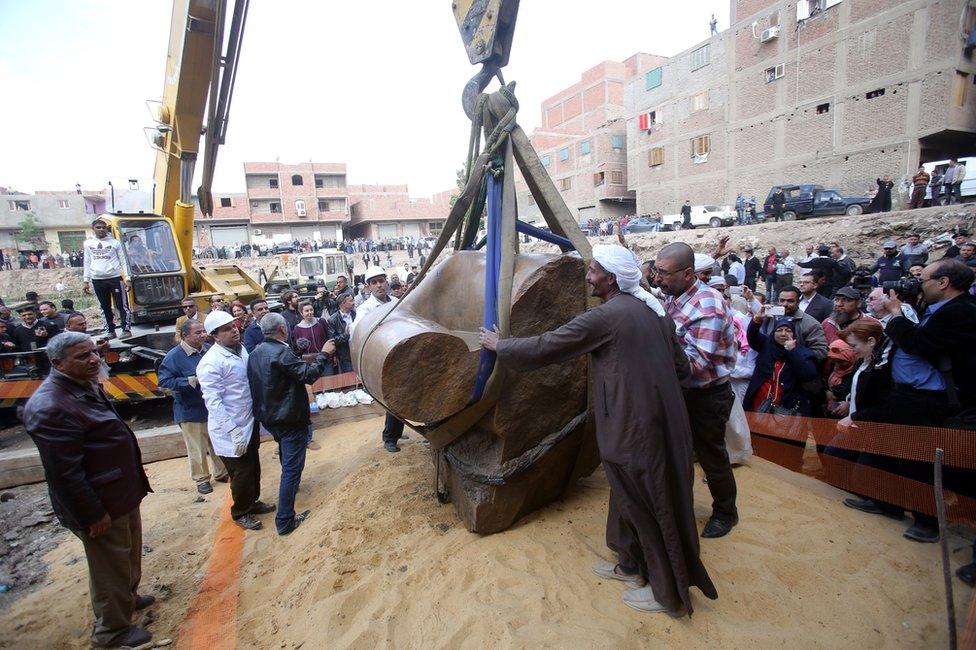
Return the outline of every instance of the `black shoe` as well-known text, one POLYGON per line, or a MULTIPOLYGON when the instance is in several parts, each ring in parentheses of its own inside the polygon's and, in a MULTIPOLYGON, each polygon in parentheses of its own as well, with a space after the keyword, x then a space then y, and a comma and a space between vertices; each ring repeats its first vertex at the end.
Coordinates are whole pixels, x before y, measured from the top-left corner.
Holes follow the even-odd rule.
POLYGON ((222 483, 227 483, 231 480, 230 479, 229 475, 224 475, 224 476, 217 478, 213 479, 217 482, 222 483))
POLYGON ((135 602, 135 610, 141 610, 151 606, 156 602, 156 598, 151 595, 137 595, 135 602))
POLYGON ((701 538, 718 538, 727 535, 738 522, 738 518, 731 520, 719 519, 713 515, 706 524, 701 533, 701 538))
POLYGON ((259 515, 271 513, 276 510, 276 506, 273 504, 268 504, 261 501, 256 501, 248 513, 252 515, 259 515))
POLYGON ((197 484, 197 489, 198 493, 203 494, 209 494, 213 492, 213 488, 209 481, 204 481, 197 484))
POLYGON ((108 643, 92 643, 92 647, 129 648, 134 648, 145 645, 152 640, 152 634, 144 628, 134 626, 129 628, 124 632, 108 643))
POLYGON ((976 562, 961 566, 956 572, 956 576, 966 584, 971 587, 976 587, 976 562))
POLYGON ((937 528, 917 521, 903 533, 903 536, 911 540, 924 543, 934 543, 939 541, 939 533, 937 528))
POLYGON ((258 530, 262 528, 262 523, 252 514, 248 513, 238 518, 234 519, 235 523, 242 528, 248 530, 258 530))
POLYGON ((384 444, 384 449, 389 452, 393 453, 401 451, 400 447, 396 443, 388 442, 384 444))
POLYGON ((295 515, 290 526, 284 530, 278 533, 281 537, 289 534, 295 530, 310 514, 310 509, 302 512, 295 515))
POLYGON ((868 498, 861 499, 857 498, 845 498, 842 503, 847 507, 871 514, 879 514, 896 520, 900 520, 904 518, 904 513, 900 509, 878 501, 868 498))

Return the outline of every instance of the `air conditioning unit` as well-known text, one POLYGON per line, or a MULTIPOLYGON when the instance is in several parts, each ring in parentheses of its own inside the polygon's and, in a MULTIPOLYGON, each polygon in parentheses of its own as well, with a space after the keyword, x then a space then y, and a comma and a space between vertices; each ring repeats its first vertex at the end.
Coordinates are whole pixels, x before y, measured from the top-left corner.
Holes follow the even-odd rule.
POLYGON ((252 229, 252 234, 255 236, 260 236, 263 234, 261 229, 252 229))
POLYGON ((780 30, 780 26, 771 26, 761 32, 760 41, 764 43, 771 41, 779 36, 780 30))
POLYGON ((296 210, 296 212, 298 217, 306 217, 307 213, 306 209, 302 208, 300 208, 296 210))

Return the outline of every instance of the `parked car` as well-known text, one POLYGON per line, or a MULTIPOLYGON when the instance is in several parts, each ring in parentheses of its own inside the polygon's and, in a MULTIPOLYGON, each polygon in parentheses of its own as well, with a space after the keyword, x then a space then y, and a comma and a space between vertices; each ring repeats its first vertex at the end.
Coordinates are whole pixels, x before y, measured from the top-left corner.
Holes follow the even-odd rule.
POLYGON ((624 234, 651 232, 656 232, 662 230, 662 222, 646 217, 640 217, 631 220, 622 230, 624 234))
POLYGON ((770 190, 764 202, 764 210, 767 219, 772 218, 773 214, 772 197, 777 188, 782 188, 784 194, 783 219, 789 221, 815 216, 835 215, 846 214, 852 216, 862 214, 872 200, 868 196, 845 197, 837 190, 824 188, 822 185, 806 184, 791 185, 773 186, 770 190))
POLYGON ((274 246, 272 250, 272 254, 276 255, 281 254, 291 254, 296 252, 294 244, 290 243, 281 243, 274 246))
MULTIPOLYGON (((691 206, 691 228, 705 226, 715 228, 736 224, 737 214, 728 206, 702 205, 691 206)), ((685 228, 681 214, 663 215, 662 220, 664 227, 676 231, 685 228)))

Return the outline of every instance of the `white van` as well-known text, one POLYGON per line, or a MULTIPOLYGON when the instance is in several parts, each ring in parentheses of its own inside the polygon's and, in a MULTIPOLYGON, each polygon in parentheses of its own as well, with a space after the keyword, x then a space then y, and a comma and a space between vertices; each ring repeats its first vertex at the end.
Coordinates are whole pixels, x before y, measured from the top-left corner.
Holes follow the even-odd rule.
MULTIPOLYGON (((957 162, 966 167, 966 176, 962 183, 960 193, 962 198, 971 197, 976 197, 976 157, 962 157, 957 159, 957 162)), ((948 166, 949 160, 941 160, 922 164, 924 168, 930 175, 936 168, 943 174, 948 166)), ((930 185, 926 192, 926 200, 932 200, 932 187, 930 185)), ((945 199, 944 186, 940 186, 940 205, 945 199)))
MULTIPOLYGON (((715 228, 736 224, 737 217, 736 212, 728 206, 702 205, 692 205, 691 210, 691 227, 703 226, 715 228)), ((684 228, 683 219, 680 213, 662 216, 662 223, 665 228, 677 231, 684 228)))

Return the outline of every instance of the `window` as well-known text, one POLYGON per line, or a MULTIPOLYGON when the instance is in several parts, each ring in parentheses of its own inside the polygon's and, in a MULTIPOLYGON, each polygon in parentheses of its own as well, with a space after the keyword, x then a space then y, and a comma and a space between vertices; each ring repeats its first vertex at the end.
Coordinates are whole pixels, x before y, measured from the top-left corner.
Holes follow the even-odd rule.
POLYGON ((441 233, 443 226, 443 222, 428 222, 428 230, 431 236, 437 236, 441 233))
POLYGON ((828 113, 830 109, 830 103, 825 103, 817 106, 816 110, 817 114, 821 114, 828 113))
POLYGON ((329 202, 323 199, 319 199, 317 203, 318 203, 318 210, 321 212, 329 212, 329 202))
POLYGON ((763 75, 764 73, 765 82, 770 83, 784 76, 785 72, 785 64, 778 64, 778 65, 765 69, 763 75))
POLYGON ((953 82, 952 95, 953 106, 957 107, 961 107, 965 106, 966 88, 968 84, 968 79, 969 75, 961 71, 957 71, 953 82))
POLYGON ((546 155, 542 156, 541 161, 542 165, 546 167, 550 166, 551 162, 551 156, 549 155, 546 155))
POLYGON ((567 161, 569 158, 569 148, 567 147, 562 149, 561 149, 559 153, 559 157, 560 161, 567 161))
POLYGON ((619 135, 612 135, 612 149, 616 152, 621 152, 624 148, 625 140, 624 135, 617 134, 619 135))
POLYGON ((649 166, 658 166, 663 164, 665 159, 663 147, 652 148, 649 152, 649 166))
POLYGON ((68 201, 66 200, 58 200, 58 207, 61 209, 66 209, 70 207, 68 201))
POLYGON ((303 180, 302 175, 296 174, 291 176, 291 184, 294 186, 303 186, 303 180))
POLYGON ((322 188, 323 186, 323 179, 320 177, 315 177, 314 179, 314 183, 316 188, 322 188))
POLYGON ((692 52, 691 66, 691 70, 694 71, 708 65, 710 61, 710 46, 706 44, 706 45, 692 52))
POLYGON ((659 67, 649 71, 645 75, 645 90, 651 90, 658 87, 662 84, 662 68, 659 67))
POLYGON ((692 156, 700 156, 707 155, 710 151, 710 136, 706 135, 698 137, 692 139, 692 156))
POLYGON ((604 185, 605 181, 605 172, 598 172, 593 174, 594 187, 598 187, 604 185))
POLYGON ((14 200, 12 201, 8 201, 9 209, 11 211, 31 211, 31 205, 30 201, 20 201, 14 200))
POLYGON ((867 92, 865 96, 866 99, 872 99, 881 96, 885 95, 885 88, 877 89, 867 92))
POLYGON ((661 125, 660 110, 656 110, 640 114, 638 117, 638 130, 651 132, 655 126, 661 125))
POLYGON ((279 183, 277 178, 270 178, 269 181, 269 187, 272 189, 276 189, 279 187, 279 183))
POLYGON ((566 177, 559 180, 559 190, 564 191, 568 190, 572 188, 572 177, 566 177))
POLYGON ((585 156, 591 154, 591 141, 587 140, 580 143, 580 155, 585 156))
POLYGON ((280 203, 276 202, 272 202, 269 204, 270 212, 274 214, 281 213, 281 207, 280 203))
POLYGON ((232 202, 231 198, 227 197, 221 197, 220 200, 220 207, 224 208, 228 208, 232 207, 232 202))
POLYGON ((622 185, 624 182, 624 178, 623 171, 613 170, 611 173, 611 184, 616 185, 622 185))
POLYGON ((697 112, 708 108, 708 91, 703 91, 696 94, 691 97, 691 112, 697 112))

